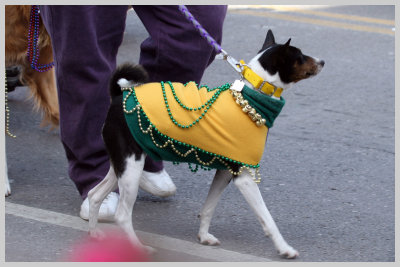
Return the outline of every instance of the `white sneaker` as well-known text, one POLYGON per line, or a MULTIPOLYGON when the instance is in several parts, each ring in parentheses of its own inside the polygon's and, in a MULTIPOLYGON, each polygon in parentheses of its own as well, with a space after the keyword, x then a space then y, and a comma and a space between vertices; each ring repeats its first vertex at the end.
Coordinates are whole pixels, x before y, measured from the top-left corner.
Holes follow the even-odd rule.
POLYGON ((167 172, 164 169, 156 173, 152 172, 143 171, 139 184, 140 188, 149 193, 156 196, 163 197, 167 197, 175 194, 176 190, 176 187, 167 172))
MULTIPOLYGON (((104 200, 100 207, 98 218, 99 221, 107 222, 111 222, 114 221, 114 217, 117 207, 119 199, 119 194, 115 193, 116 192, 111 192, 104 200)), ((89 219, 89 203, 88 198, 86 198, 81 205, 80 214, 79 214, 82 219, 87 220, 89 219)))

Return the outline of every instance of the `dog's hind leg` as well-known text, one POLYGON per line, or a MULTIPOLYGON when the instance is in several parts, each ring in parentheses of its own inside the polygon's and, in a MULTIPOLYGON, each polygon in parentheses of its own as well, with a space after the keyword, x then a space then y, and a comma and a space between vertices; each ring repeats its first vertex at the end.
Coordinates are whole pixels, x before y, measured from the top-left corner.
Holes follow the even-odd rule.
POLYGON ((101 204, 108 194, 116 188, 117 184, 117 178, 114 170, 111 165, 107 174, 103 180, 97 185, 92 189, 88 192, 89 208, 89 232, 91 236, 97 238, 101 239, 103 237, 103 233, 98 229, 96 227, 98 220, 98 216, 101 204))
POLYGON ((238 188, 243 195, 250 206, 255 213, 264 230, 265 234, 271 238, 274 244, 280 255, 289 258, 294 258, 299 255, 297 251, 287 244, 280 233, 278 228, 275 223, 269 211, 268 210, 257 185, 253 180, 253 178, 246 170, 240 175, 234 179, 234 183, 238 188))
POLYGON ((206 200, 199 215, 200 221, 200 227, 198 235, 198 238, 201 244, 208 245, 219 245, 220 243, 218 239, 208 232, 211 220, 219 199, 223 191, 229 183, 233 176, 226 170, 217 170, 212 183, 206 200))
POLYGON ((142 243, 139 240, 133 228, 132 221, 132 217, 133 207, 136 200, 138 191, 140 178, 143 170, 145 156, 141 155, 139 160, 135 160, 135 155, 132 155, 126 159, 126 167, 118 181, 120 196, 118 205, 115 216, 115 219, 117 223, 127 234, 131 242, 136 245, 143 247, 142 243))

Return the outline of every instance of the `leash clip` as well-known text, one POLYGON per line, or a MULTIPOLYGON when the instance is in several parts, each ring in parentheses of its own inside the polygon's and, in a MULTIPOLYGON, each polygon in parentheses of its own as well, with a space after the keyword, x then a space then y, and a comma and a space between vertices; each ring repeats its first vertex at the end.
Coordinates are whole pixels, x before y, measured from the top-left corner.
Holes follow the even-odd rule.
POLYGON ((222 59, 226 60, 236 71, 237 72, 240 74, 243 72, 243 65, 238 61, 229 55, 225 50, 221 49, 222 59))

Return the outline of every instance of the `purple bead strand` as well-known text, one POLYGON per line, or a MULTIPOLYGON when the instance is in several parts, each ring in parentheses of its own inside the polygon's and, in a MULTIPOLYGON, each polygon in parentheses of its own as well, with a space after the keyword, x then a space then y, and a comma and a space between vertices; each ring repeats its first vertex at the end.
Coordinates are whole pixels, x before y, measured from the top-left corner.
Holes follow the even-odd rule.
POLYGON ((28 61, 29 61, 32 68, 33 69, 39 72, 43 72, 47 71, 53 67, 54 66, 54 62, 52 62, 48 64, 39 64, 38 61, 40 53, 39 48, 38 50, 39 28, 39 13, 40 13, 38 5, 32 5, 32 9, 31 10, 29 27, 28 36, 28 48, 27 55, 28 61))

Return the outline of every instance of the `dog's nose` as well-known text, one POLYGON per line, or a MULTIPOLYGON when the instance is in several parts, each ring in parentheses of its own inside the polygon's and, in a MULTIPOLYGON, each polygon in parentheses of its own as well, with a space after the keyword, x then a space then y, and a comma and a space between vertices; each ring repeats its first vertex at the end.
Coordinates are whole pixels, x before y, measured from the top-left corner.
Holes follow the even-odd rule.
POLYGON ((320 62, 319 62, 322 67, 324 66, 325 62, 324 60, 320 60, 320 62))

